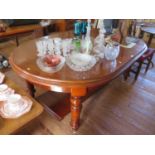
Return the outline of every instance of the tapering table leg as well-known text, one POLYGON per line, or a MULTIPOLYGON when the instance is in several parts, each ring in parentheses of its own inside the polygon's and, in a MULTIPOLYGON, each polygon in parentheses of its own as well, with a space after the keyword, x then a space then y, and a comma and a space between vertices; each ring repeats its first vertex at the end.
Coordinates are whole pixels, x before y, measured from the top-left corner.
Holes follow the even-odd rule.
POLYGON ((27 81, 26 80, 28 91, 28 93, 33 97, 35 97, 35 90, 34 85, 27 81))
POLYGON ((79 126, 80 117, 81 105, 81 101, 80 97, 75 97, 71 96, 71 125, 72 129, 76 130, 79 126))

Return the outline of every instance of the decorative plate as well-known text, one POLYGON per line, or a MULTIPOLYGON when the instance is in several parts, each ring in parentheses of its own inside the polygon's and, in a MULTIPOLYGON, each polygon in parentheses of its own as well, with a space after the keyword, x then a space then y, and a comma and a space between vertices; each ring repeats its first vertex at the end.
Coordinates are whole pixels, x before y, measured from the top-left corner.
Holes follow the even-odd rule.
POLYGON ((78 53, 73 53, 68 57, 66 58, 66 62, 69 67, 73 70, 78 71, 87 71, 91 69, 96 63, 96 60, 94 56, 86 54, 78 53))

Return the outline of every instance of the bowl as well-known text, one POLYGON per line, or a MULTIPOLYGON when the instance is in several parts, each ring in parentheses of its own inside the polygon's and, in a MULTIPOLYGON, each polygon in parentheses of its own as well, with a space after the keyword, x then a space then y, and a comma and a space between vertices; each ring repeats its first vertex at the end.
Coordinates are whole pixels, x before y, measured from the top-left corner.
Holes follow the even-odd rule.
POLYGON ((96 60, 94 56, 88 54, 82 53, 75 53, 77 52, 73 53, 67 58, 66 62, 67 64, 72 70, 77 71, 87 71, 91 69, 96 63, 96 60))

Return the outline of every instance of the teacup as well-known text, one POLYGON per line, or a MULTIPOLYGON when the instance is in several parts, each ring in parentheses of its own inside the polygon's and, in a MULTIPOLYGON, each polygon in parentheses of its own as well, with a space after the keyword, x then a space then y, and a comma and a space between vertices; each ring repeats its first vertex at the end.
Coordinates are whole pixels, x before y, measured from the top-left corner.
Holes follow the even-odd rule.
POLYGON ((11 94, 10 96, 9 94, 8 101, 10 103, 16 103, 20 101, 22 97, 20 96, 22 95, 16 94, 11 94))
POLYGON ((12 93, 13 95, 15 91, 7 86, 6 84, 1 84, 0 87, 0 101, 6 101, 9 95, 10 96, 12 93))
POLYGON ((1 95, 4 94, 8 95, 13 94, 14 94, 15 91, 11 88, 10 88, 5 84, 1 84, 0 87, 0 93, 1 95))
POLYGON ((12 94, 8 96, 7 101, 5 101, 6 106, 4 107, 6 107, 5 110, 8 114, 11 113, 18 113, 16 112, 20 111, 21 103, 22 102, 20 102, 22 98, 21 95, 17 94, 12 94))

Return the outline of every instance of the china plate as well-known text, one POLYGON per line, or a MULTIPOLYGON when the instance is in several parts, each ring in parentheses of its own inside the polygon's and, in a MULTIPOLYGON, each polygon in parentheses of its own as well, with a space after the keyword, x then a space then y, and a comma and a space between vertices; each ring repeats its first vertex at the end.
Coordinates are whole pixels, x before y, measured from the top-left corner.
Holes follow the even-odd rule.
POLYGON ((96 60, 94 56, 86 54, 78 53, 73 53, 68 57, 67 58, 66 62, 68 66, 72 69, 76 71, 87 71, 91 69, 96 63, 96 60))
POLYGON ((20 103, 19 102, 20 106, 19 108, 18 106, 18 110, 16 109, 15 109, 12 111, 9 110, 9 103, 2 102, 4 103, 2 105, 1 103, 0 109, 0 113, 1 117, 9 119, 14 119, 19 117, 25 114, 30 111, 30 110, 32 106, 32 102, 28 97, 24 96, 23 96, 20 103))
POLYGON ((139 39, 135 37, 126 37, 125 40, 127 44, 133 43, 137 43, 137 42, 139 39))
POLYGON ((53 67, 49 67, 44 61, 44 58, 43 57, 39 57, 36 62, 39 68, 43 71, 49 73, 53 73, 57 72, 62 69, 65 63, 65 58, 61 56, 60 57, 61 60, 59 64, 53 67))

